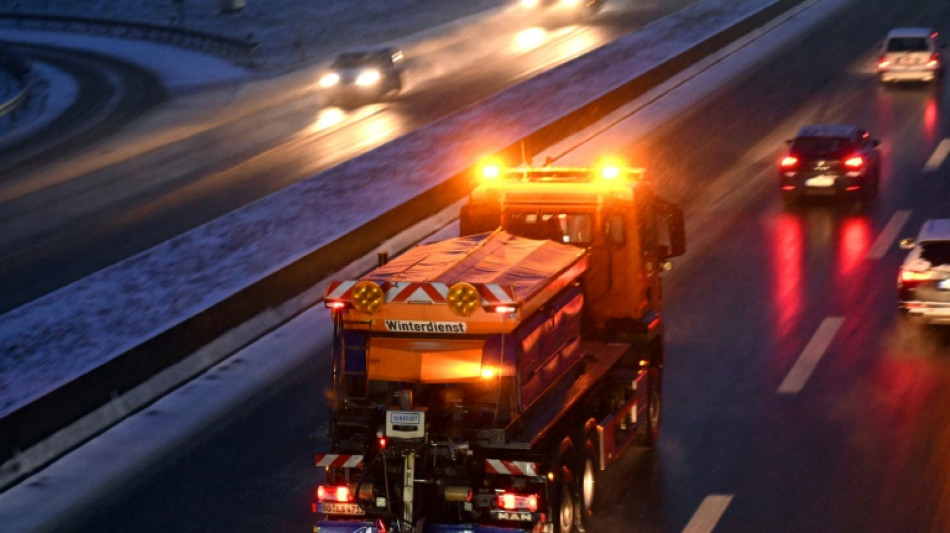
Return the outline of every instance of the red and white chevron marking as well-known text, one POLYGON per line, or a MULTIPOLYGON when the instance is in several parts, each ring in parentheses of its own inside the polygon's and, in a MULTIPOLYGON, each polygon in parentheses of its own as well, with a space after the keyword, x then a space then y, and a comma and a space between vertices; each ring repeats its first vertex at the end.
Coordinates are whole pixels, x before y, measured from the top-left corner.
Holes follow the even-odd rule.
POLYGON ((315 466, 320 467, 334 467, 357 468, 362 466, 363 460, 363 455, 350 455, 328 454, 315 454, 315 466))
MULTIPOLYGON (((384 292, 386 303, 421 303, 444 304, 450 287, 447 283, 435 282, 384 282, 379 285, 384 292)), ((501 305, 517 303, 517 298, 513 287, 496 284, 477 284, 472 284, 480 296, 482 305, 501 305)), ((351 298, 351 290, 358 281, 331 281, 324 296, 328 300, 347 300, 351 298)))
POLYGON ((528 476, 538 476, 537 468, 538 464, 533 462, 501 460, 495 459, 486 459, 486 471, 490 473, 505 475, 528 476))

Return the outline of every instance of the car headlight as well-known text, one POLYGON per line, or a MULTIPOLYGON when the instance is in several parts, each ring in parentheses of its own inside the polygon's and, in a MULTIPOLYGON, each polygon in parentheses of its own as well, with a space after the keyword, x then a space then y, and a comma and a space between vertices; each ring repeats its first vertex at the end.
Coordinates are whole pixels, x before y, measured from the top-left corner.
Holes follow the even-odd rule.
POLYGON ((334 72, 326 74, 319 79, 319 85, 324 88, 328 88, 334 86, 338 84, 340 80, 340 75, 334 72))
POLYGON ((381 78, 381 73, 377 70, 366 70, 359 74, 356 80, 356 84, 360 86, 369 86, 374 85, 379 82, 381 78))

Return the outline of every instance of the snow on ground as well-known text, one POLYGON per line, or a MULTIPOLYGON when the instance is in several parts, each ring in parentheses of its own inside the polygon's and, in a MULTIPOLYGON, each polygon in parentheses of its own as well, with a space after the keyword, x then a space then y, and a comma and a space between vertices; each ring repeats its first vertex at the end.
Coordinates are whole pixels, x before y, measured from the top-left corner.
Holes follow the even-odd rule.
POLYGON ((96 367, 181 320, 211 306, 227 296, 337 238, 470 166, 477 156, 500 149, 605 92, 768 5, 776 0, 706 0, 559 68, 526 81, 520 85, 324 173, 322 179, 303 181, 0 317, 0 417, 63 383, 96 367), (387 194, 371 205, 363 191, 371 190, 382 172, 388 177, 387 194), (574 84, 575 79, 595 80, 599 83, 574 84))
POLYGON ((159 1, 135 0, 0 0, 0 13, 20 13, 66 15, 119 20, 180 27, 260 43, 266 70, 280 70, 320 60, 343 48, 398 40, 400 37, 486 10, 510 5, 510 0, 248 0, 243 10, 230 13, 221 12, 222 0, 163 0, 159 1))

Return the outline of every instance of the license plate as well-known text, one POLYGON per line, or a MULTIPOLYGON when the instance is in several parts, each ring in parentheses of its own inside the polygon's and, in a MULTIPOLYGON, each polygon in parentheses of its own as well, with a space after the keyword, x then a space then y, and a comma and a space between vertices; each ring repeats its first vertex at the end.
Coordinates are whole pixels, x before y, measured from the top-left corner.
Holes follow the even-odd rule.
POLYGON ((943 290, 950 290, 950 279, 946 279, 938 282, 938 289, 943 290))
POLYGON ((806 180, 805 185, 808 187, 830 187, 834 185, 835 181, 835 176, 821 175, 806 180))
POLYGON ((326 514, 355 515, 365 515, 359 504, 350 503, 320 502, 319 507, 319 512, 326 514))

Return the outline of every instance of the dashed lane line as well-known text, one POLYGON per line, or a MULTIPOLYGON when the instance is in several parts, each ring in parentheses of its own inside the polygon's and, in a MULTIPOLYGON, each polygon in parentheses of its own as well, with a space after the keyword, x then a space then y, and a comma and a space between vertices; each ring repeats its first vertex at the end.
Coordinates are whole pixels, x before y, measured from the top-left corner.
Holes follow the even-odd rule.
POLYGON ((733 494, 711 494, 705 498, 688 523, 683 530, 683 533, 711 533, 716 526, 729 505, 734 496, 733 494))
POLYGON ((923 172, 928 173, 935 171, 941 166, 950 153, 950 138, 945 138, 940 142, 931 156, 925 164, 923 168, 923 172))
POLYGON ((778 394, 795 394, 801 391, 816 366, 824 354, 844 321, 844 317, 826 317, 802 352, 796 362, 778 388, 778 394))
POLYGON ((892 216, 888 223, 868 251, 867 255, 867 259, 881 259, 886 253, 909 218, 911 213, 909 210, 898 210, 892 216))

